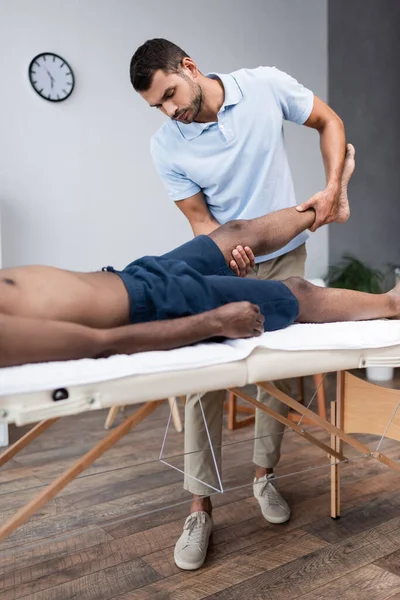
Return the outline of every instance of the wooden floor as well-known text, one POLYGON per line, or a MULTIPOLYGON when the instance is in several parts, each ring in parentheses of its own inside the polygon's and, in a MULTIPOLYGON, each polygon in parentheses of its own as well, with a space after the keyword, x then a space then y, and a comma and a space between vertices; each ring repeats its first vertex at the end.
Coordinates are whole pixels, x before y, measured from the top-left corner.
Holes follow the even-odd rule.
MULTIPOLYGON (((224 493, 213 497, 215 527, 206 564, 197 572, 181 572, 173 562, 173 550, 189 508, 189 495, 182 490, 182 474, 157 461, 168 412, 166 404, 125 438, 0 546, 0 599, 27 598, 37 600, 170 599, 177 600, 213 599, 346 600, 369 600, 400 599, 400 477, 373 459, 359 458, 342 467, 342 518, 334 522, 329 515, 329 471, 325 454, 288 431, 284 438, 282 460, 277 471, 279 488, 292 507, 292 519, 285 525, 272 525, 263 521, 252 493, 252 427, 224 433, 224 493)), ((0 512, 3 521, 105 435, 104 427, 104 411, 62 419, 0 471, 0 512)), ((170 430, 166 451, 174 465, 182 467, 183 435, 170 430)), ((400 458, 400 444, 387 440, 381 449, 396 459, 400 458)), ((378 440, 369 436, 361 436, 374 449, 378 440)), ((12 428, 10 432, 13 440, 25 430, 12 428)), ((321 439, 328 441, 327 434, 314 430, 321 439)), ((118 423, 125 417, 120 413, 118 423)))

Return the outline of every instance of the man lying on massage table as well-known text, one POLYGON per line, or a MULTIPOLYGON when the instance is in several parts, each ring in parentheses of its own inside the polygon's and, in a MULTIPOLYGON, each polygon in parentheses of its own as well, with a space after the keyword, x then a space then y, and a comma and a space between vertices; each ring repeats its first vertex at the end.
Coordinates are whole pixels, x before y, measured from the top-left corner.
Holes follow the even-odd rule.
MULTIPOLYGON (((338 289, 319 288, 300 278, 289 278, 283 282, 243 279, 233 276, 229 266, 233 249, 239 244, 239 252, 245 250, 242 258, 268 254, 284 246, 294 237, 314 224, 315 212, 311 209, 301 212, 292 207, 255 219, 228 222, 207 236, 200 236, 161 257, 144 257, 133 262, 120 272, 108 267, 101 272, 77 273, 44 266, 31 266, 0 270, 0 367, 35 362, 102 357, 120 353, 129 354, 142 351, 170 349, 221 336, 228 338, 257 336, 263 332, 283 328, 295 322, 309 322, 316 323, 396 317, 400 316, 400 284, 388 293, 377 295, 338 289)), ((354 161, 347 156, 343 173, 341 203, 347 205, 347 184, 354 168, 354 161)))

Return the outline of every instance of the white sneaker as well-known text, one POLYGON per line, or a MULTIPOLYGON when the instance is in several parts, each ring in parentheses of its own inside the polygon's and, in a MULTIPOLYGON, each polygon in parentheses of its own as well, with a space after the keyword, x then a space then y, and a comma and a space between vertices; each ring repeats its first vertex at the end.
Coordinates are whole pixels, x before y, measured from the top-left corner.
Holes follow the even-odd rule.
POLYGON ((264 476, 259 479, 255 478, 253 484, 253 492, 260 505, 262 514, 267 521, 274 524, 279 524, 288 521, 290 517, 290 510, 289 506, 278 491, 272 482, 275 478, 274 474, 270 474, 264 476))
POLYGON ((208 513, 203 511, 199 511, 191 514, 186 519, 182 533, 175 546, 174 553, 174 559, 177 566, 182 569, 187 570, 195 570, 201 567, 204 563, 206 556, 213 523, 212 519, 208 513))

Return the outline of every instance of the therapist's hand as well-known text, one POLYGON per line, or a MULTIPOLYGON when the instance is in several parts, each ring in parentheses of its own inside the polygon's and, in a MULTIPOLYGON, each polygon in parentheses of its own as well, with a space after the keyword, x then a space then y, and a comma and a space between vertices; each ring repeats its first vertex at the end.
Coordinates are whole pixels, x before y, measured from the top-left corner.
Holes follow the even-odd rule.
POLYGON ((334 187, 328 188, 315 194, 307 201, 296 207, 297 211, 302 212, 310 208, 315 209, 316 217, 314 222, 310 229, 310 231, 314 232, 323 225, 337 221, 339 216, 338 212, 339 212, 340 189, 339 185, 334 187))
POLYGON ((250 271, 254 268, 255 264, 255 258, 253 253, 250 247, 238 245, 232 252, 232 259, 229 265, 234 274, 240 277, 246 277, 250 271))

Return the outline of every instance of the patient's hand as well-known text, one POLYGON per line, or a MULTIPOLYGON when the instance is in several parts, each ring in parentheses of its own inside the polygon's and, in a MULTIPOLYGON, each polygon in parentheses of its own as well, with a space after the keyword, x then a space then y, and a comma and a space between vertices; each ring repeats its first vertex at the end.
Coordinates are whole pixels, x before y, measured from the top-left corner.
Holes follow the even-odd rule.
POLYGON ((258 336, 264 332, 264 316, 261 314, 258 306, 246 301, 230 303, 218 308, 213 311, 219 321, 221 328, 221 335, 228 338, 244 338, 258 336))
POLYGON ((240 277, 244 277, 254 268, 255 264, 255 258, 253 253, 250 247, 238 245, 232 252, 232 259, 229 265, 234 274, 240 277))

